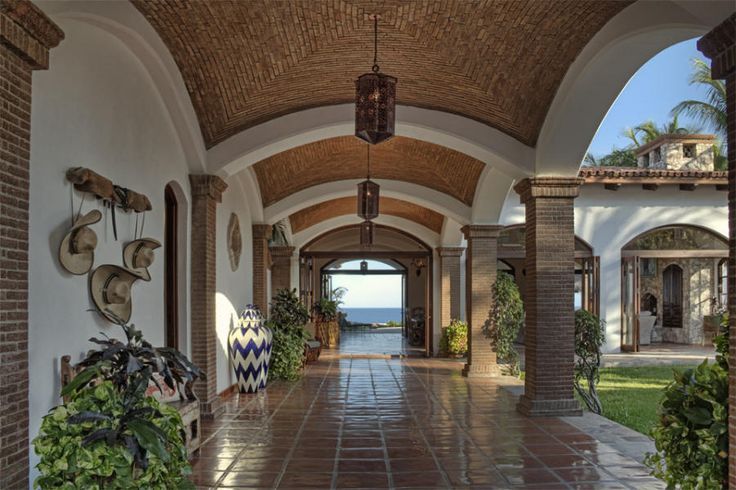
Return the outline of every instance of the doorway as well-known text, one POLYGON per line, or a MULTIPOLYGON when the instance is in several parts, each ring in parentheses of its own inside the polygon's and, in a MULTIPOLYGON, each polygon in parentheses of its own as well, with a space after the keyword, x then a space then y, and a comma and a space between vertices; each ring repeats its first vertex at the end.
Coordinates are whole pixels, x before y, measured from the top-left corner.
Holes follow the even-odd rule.
POLYGON ((668 328, 682 328, 683 324, 682 309, 682 268, 674 263, 665 268, 663 275, 663 327, 668 328))

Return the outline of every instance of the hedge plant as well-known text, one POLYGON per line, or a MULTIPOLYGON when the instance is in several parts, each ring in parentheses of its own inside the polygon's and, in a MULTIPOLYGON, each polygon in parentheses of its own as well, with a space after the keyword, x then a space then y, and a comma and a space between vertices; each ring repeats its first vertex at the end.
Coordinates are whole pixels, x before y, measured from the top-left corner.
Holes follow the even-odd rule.
POLYGON ((453 319, 448 327, 443 327, 439 345, 440 355, 447 357, 447 356, 462 357, 466 355, 468 342, 468 327, 466 322, 457 319, 453 319))
POLYGON ((483 327, 484 334, 491 340, 491 344, 499 360, 505 363, 507 374, 519 376, 519 354, 513 344, 524 322, 524 307, 518 287, 513 277, 507 273, 499 272, 492 288, 493 304, 489 317, 483 327))
POLYGON ((674 369, 674 380, 666 387, 659 409, 659 422, 652 430, 657 452, 648 454, 645 461, 653 470, 653 474, 667 483, 669 487, 687 489, 705 489, 728 488, 728 342, 727 318, 723 320, 727 328, 714 340, 717 350, 716 363, 709 364, 706 358, 698 367, 684 370, 674 369))
POLYGON ((305 305, 300 301, 295 290, 282 289, 278 291, 271 304, 271 315, 267 323, 273 334, 273 341, 268 375, 278 379, 293 381, 301 377, 305 353, 305 341, 310 337, 304 327, 309 320, 309 313, 305 305))
POLYGON ((597 414, 602 414, 602 406, 597 391, 597 386, 600 379, 601 349, 605 339, 605 322, 586 310, 580 309, 575 312, 575 354, 574 377, 574 386, 579 396, 583 399, 589 410, 597 414))

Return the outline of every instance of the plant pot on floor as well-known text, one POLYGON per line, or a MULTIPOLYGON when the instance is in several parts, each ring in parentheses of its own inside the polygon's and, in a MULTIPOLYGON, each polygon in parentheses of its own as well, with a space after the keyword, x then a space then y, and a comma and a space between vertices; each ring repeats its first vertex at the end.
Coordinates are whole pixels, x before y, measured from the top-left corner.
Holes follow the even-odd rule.
POLYGON ((272 334, 268 328, 263 325, 263 318, 259 310, 254 305, 248 305, 240 314, 237 325, 231 329, 228 337, 231 363, 236 375, 239 391, 243 393, 254 393, 266 386, 270 353, 272 342, 272 334))

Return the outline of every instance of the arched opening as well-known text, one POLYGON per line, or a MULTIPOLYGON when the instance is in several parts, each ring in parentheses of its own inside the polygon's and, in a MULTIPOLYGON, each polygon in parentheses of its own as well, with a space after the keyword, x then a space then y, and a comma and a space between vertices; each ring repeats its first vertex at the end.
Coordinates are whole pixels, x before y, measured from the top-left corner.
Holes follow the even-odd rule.
POLYGON ((165 187, 165 220, 164 243, 165 253, 164 276, 165 311, 165 345, 168 347, 179 348, 179 311, 178 242, 178 205, 175 193, 170 184, 165 187))
POLYGON ((662 343, 679 344, 703 344, 715 335, 715 329, 710 326, 725 304, 726 276, 727 240, 719 234, 705 228, 689 225, 669 225, 647 231, 630 240, 622 249, 622 313, 621 350, 637 352, 643 346, 662 343))
MULTIPOLYGON (((392 296, 395 305, 387 318, 399 324, 394 338, 384 337, 371 337, 374 346, 351 351, 349 342, 340 347, 341 351, 350 354, 416 354, 429 355, 432 351, 432 249, 419 239, 402 230, 382 225, 376 225, 373 245, 361 247, 359 237, 359 225, 350 225, 329 231, 315 238, 300 249, 300 294, 305 304, 311 304, 321 297, 327 297, 344 282, 339 278, 352 278, 355 289, 380 288, 377 284, 369 285, 375 278, 392 277, 399 281, 384 292, 378 291, 380 297, 392 296), (367 352, 371 348, 377 351, 367 352)), ((372 321, 361 316, 362 312, 348 309, 346 321, 353 321, 362 328, 366 322, 372 331, 383 328, 386 321, 372 321)), ((344 324, 343 330, 353 326, 344 324)), ((369 291, 372 295, 377 291, 369 291)))
POLYGON ((164 338, 166 347, 174 347, 184 352, 188 352, 190 343, 189 335, 187 327, 188 323, 187 292, 188 287, 187 274, 187 242, 188 228, 187 199, 181 188, 177 182, 173 181, 167 184, 164 189, 164 245, 164 338))

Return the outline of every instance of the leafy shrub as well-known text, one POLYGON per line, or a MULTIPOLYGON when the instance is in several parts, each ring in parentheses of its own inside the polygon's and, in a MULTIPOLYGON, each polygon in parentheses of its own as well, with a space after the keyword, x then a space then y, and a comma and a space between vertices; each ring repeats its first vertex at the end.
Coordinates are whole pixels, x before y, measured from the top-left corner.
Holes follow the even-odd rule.
POLYGON ((467 351, 468 337, 468 324, 460 320, 453 319, 448 327, 443 327, 439 345, 440 355, 445 356, 457 356, 461 357, 466 355, 467 351))
POLYGON ((318 322, 329 322, 337 320, 338 313, 337 309, 338 305, 337 301, 331 300, 327 298, 319 298, 321 299, 313 304, 312 311, 315 315, 318 322))
POLYGON ((296 290, 288 290, 284 289, 277 292, 271 305, 271 316, 266 325, 273 331, 273 340, 269 370, 269 376, 279 379, 294 381, 300 378, 304 362, 305 348, 305 342, 309 336, 304 326, 309 320, 309 313, 306 307, 299 299, 296 294, 296 290))
POLYGON ((601 348, 605 340, 605 322, 586 310, 581 309, 575 312, 575 354, 574 377, 574 386, 577 392, 586 404, 589 410, 597 414, 602 414, 602 406, 596 389, 600 379, 599 373, 601 362, 601 348))
POLYGON ((493 303, 489 318, 483 326, 483 332, 491 341, 493 348, 496 352, 499 360, 506 363, 506 370, 509 375, 519 376, 519 355, 513 344, 524 321, 524 308, 520 293, 513 277, 505 273, 498 273, 496 281, 492 287, 493 303))
POLYGON ((665 390, 659 410, 659 422, 651 432, 658 452, 648 454, 645 461, 653 470, 653 474, 673 487, 677 485, 684 489, 727 488, 728 471, 728 332, 726 319, 726 329, 722 325, 721 334, 714 339, 717 351, 716 362, 710 365, 706 359, 696 368, 684 370, 674 370, 674 379, 665 390))
POLYGON ((130 407, 131 399, 119 391, 111 381, 105 381, 95 387, 84 389, 74 394, 70 402, 52 409, 43 419, 39 435, 33 442, 36 453, 41 457, 38 467, 41 473, 34 483, 34 488, 135 489, 195 488, 186 477, 191 472, 182 436, 182 421, 177 411, 151 397, 137 397, 130 407), (133 449, 139 442, 148 455, 144 462, 139 451, 133 449))
POLYGON ((62 396, 71 395, 71 401, 55 408, 43 419, 40 434, 34 441, 34 446, 41 459, 38 465, 41 474, 33 485, 37 488, 194 488, 186 476, 190 471, 183 437, 184 429, 182 421, 177 411, 145 394, 151 382, 158 385, 161 380, 172 389, 180 382, 190 394, 191 381, 204 374, 182 354, 174 349, 153 347, 134 326, 119 322, 126 336, 125 342, 113 338, 89 339, 101 348, 91 351, 79 365, 85 368, 62 391, 62 396))

